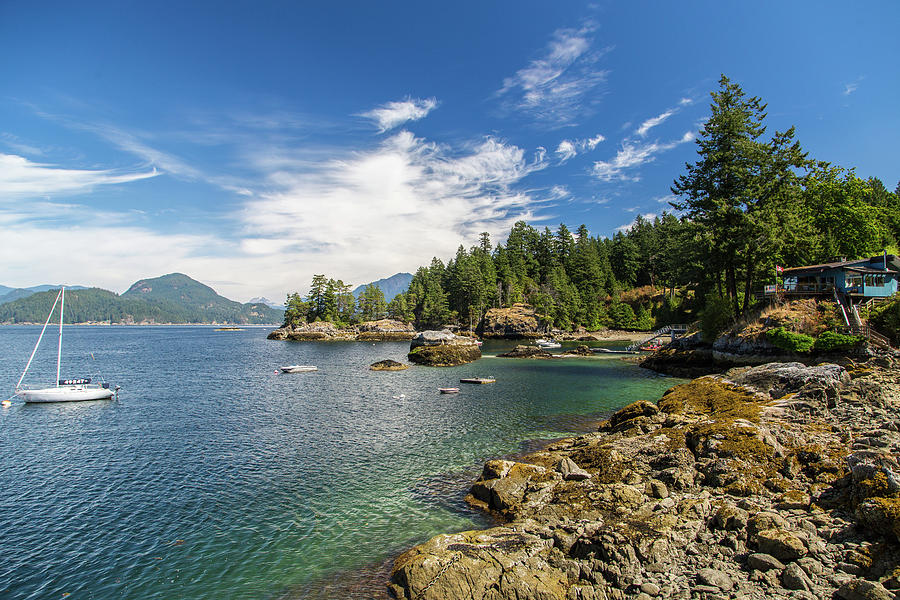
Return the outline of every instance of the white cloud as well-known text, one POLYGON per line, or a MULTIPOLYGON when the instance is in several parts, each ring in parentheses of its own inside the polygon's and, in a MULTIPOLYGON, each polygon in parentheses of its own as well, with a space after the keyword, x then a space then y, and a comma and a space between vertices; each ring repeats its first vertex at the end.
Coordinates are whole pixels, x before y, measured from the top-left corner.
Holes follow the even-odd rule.
POLYGON ((848 96, 855 92, 858 88, 864 77, 860 76, 854 81, 850 83, 845 84, 843 94, 844 96, 848 96))
POLYGON ((420 120, 429 114, 439 104, 435 98, 421 99, 408 98, 402 101, 390 102, 360 115, 374 121, 381 133, 393 129, 410 121, 420 120))
POLYGON ((645 138, 650 129, 662 123, 676 112, 673 108, 666 111, 655 117, 645 120, 636 131, 636 134, 645 138))
MULTIPOLYGON (((542 207, 570 196, 564 185, 523 192, 520 183, 531 174, 548 166, 545 148, 537 148, 533 153, 491 136, 454 148, 421 139, 406 130, 392 133, 373 148, 356 152, 325 147, 311 148, 291 140, 260 136, 252 145, 221 142, 245 175, 230 203, 216 213, 215 229, 193 232, 156 230, 155 211, 101 212, 80 198, 72 204, 39 200, 43 196, 85 193, 100 185, 123 183, 154 176, 158 171, 81 170, 31 162, 19 156, 0 155, 0 224, 6 231, 0 238, 0 283, 21 286, 61 280, 122 291, 139 278, 180 271, 214 286, 219 293, 239 301, 262 295, 278 299, 290 291, 305 292, 313 273, 324 273, 355 285, 427 264, 434 255, 446 260, 460 244, 475 244, 479 233, 487 230, 498 241, 516 221, 542 218, 542 207), (30 201, 4 204, 2 199, 26 198, 30 201), (115 224, 115 235, 110 235, 109 223, 115 224)), ((121 149, 139 155, 163 169, 163 165, 221 187, 225 177, 197 169, 148 145, 170 141, 167 133, 154 136, 123 131, 111 126, 80 128, 99 135, 121 149)))
POLYGON ((555 151, 562 164, 578 154, 589 150, 593 150, 599 143, 606 139, 603 135, 599 134, 592 138, 577 140, 562 140, 555 151))
POLYGON ((53 165, 33 162, 21 156, 0 153, 0 201, 6 201, 32 197, 70 195, 88 192, 97 186, 127 183, 156 176, 158 172, 154 169, 149 172, 126 173, 109 170, 91 170, 65 169, 53 165))
POLYGON ((693 132, 686 132, 680 139, 673 142, 662 144, 656 142, 650 143, 636 143, 630 140, 625 140, 614 158, 609 161, 596 161, 591 172, 599 179, 608 182, 615 179, 624 180, 638 180, 638 176, 627 176, 625 172, 655 160, 656 154, 673 149, 679 145, 693 140, 695 136, 693 132))
POLYGON ((516 220, 533 218, 537 200, 511 187, 532 172, 547 167, 540 154, 529 161, 522 149, 490 137, 459 151, 418 138, 406 130, 393 135, 373 150, 335 157, 316 164, 290 166, 290 160, 283 157, 268 158, 257 167, 268 171, 266 191, 246 202, 238 218, 244 223, 244 250, 280 263, 282 280, 287 290, 305 289, 313 273, 325 273, 356 284, 428 263, 433 255, 444 258, 452 255, 460 243, 473 244, 482 230, 497 236, 506 233, 516 220))
POLYGON ((587 139, 585 142, 588 149, 593 150, 601 142, 605 141, 606 138, 603 135, 599 134, 594 137, 587 139))
POLYGON ((587 93, 605 81, 608 73, 595 67, 602 52, 591 52, 593 27, 587 26, 578 30, 562 29, 555 31, 544 55, 518 71, 514 76, 506 78, 496 96, 508 97, 507 108, 528 112, 540 120, 556 124, 565 124, 592 104, 586 98, 587 93))
POLYGON ((565 162, 577 155, 577 151, 574 143, 568 140, 562 140, 559 145, 556 152, 561 162, 565 162))

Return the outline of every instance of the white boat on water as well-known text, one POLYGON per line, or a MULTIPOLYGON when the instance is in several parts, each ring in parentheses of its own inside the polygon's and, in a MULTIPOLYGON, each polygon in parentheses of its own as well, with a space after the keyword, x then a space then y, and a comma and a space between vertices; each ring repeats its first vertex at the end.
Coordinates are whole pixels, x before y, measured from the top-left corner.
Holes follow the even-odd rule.
POLYGON ((60 379, 60 375, 63 323, 64 300, 65 290, 63 285, 52 307, 23 373, 16 385, 15 394, 20 397, 27 403, 38 403, 83 401, 109 399, 116 395, 119 388, 111 389, 107 382, 93 383, 91 377, 81 378, 60 379), (55 309, 58 303, 60 307, 59 332, 57 359, 57 374, 55 386, 35 388, 21 385, 32 362, 55 309))
POLYGON ((557 342, 552 340, 543 339, 539 339, 535 342, 539 347, 544 349, 553 348, 561 348, 561 344, 557 342))
POLYGON ((305 372, 318 371, 317 366, 307 365, 293 365, 281 367, 281 371, 284 373, 294 373, 305 372))

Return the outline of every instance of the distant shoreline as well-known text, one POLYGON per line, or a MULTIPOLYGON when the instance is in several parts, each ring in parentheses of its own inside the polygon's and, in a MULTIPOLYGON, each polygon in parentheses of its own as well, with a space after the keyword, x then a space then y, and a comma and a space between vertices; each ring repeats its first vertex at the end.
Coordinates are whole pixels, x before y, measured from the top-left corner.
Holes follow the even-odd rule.
MULTIPOLYGON (((81 326, 104 327, 115 326, 138 327, 166 327, 187 326, 210 327, 229 327, 252 328, 266 328, 277 327, 277 324, 251 324, 229 323, 119 323, 97 322, 82 322, 80 323, 65 323, 66 326, 81 326)), ((43 326, 43 323, 33 322, 22 322, 20 323, 0 323, 0 325, 7 326, 43 326)))

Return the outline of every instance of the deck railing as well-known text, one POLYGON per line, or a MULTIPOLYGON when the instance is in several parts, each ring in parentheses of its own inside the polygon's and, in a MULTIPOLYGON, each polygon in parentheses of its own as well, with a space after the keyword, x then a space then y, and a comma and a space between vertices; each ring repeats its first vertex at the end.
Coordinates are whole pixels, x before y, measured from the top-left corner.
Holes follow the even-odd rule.
POLYGON ((872 344, 887 348, 891 348, 890 340, 885 336, 878 332, 868 325, 852 325, 841 329, 848 334, 860 336, 864 338, 872 344))

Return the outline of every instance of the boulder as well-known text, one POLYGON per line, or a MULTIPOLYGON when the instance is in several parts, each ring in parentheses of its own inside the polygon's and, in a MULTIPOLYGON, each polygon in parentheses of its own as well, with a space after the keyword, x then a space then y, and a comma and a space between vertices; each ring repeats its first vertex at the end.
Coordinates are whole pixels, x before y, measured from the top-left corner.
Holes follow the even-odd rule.
POLYGON ((793 561, 807 554, 807 549, 801 540, 791 532, 779 529, 767 529, 757 533, 756 538, 758 548, 761 553, 768 554, 784 562, 788 562, 793 561))
POLYGON ((370 370, 377 371, 398 371, 408 369, 410 366, 393 360, 388 359, 373 363, 370 367, 370 370))
POLYGON ((547 328, 541 325, 538 317, 533 308, 525 304, 518 303, 509 308, 494 308, 487 310, 483 319, 476 330, 482 337, 491 338, 498 338, 515 339, 540 337, 546 333, 547 328))
POLYGON ((749 568, 753 570, 765 571, 774 570, 781 571, 786 567, 783 563, 774 557, 770 555, 762 553, 752 553, 747 558, 747 564, 749 568))
POLYGON ((588 472, 578 466, 574 461, 567 457, 561 459, 557 465, 557 469, 563 476, 564 480, 578 481, 588 479, 592 476, 588 472))
POLYGON ((845 583, 835 592, 835 596, 844 600, 894 600, 895 595, 886 589, 881 583, 869 581, 864 579, 855 579, 845 583))
POLYGON ((456 335, 449 331, 435 331, 431 330, 419 333, 412 339, 408 356, 409 362, 430 366, 456 366, 472 362, 481 357, 481 351, 474 338, 456 335))
POLYGON ((518 345, 512 350, 498 355, 498 357, 511 358, 552 358, 552 354, 537 346, 525 345, 518 345))
POLYGON ((567 351, 562 355, 569 356, 594 356, 593 350, 588 346, 584 344, 580 344, 575 348, 567 351))
POLYGON ((389 319, 381 319, 381 320, 362 322, 357 326, 358 332, 356 339, 360 341, 402 341, 411 340, 416 334, 415 328, 410 323, 389 319))

